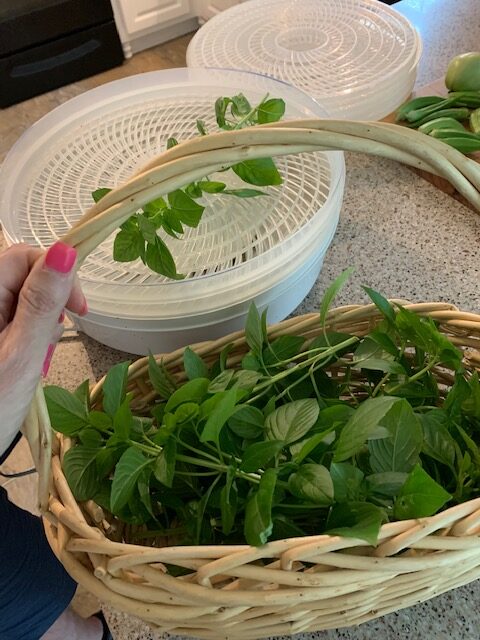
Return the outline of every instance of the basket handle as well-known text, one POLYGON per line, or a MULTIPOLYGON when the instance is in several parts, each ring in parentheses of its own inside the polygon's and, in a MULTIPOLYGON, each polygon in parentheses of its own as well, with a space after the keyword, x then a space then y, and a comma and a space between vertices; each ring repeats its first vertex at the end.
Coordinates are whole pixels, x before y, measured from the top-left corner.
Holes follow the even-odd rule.
MULTIPOLYGON (((209 174, 244 160, 316 151, 351 151, 367 153, 395 160, 446 178, 476 209, 480 211, 480 165, 441 141, 401 126, 384 123, 316 119, 289 121, 218 133, 184 142, 159 155, 123 185, 111 191, 87 211, 61 240, 78 250, 77 269, 91 252, 135 212, 150 202, 209 174)), ((52 442, 51 427, 41 384, 39 384, 23 429, 28 440, 39 475, 39 505, 42 512, 48 507, 52 442)))

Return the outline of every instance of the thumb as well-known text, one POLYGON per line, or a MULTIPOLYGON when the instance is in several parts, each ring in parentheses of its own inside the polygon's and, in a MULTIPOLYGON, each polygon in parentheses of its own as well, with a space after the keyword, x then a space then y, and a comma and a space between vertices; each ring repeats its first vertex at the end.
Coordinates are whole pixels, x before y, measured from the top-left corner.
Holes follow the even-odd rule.
POLYGON ((9 328, 9 333, 14 345, 22 345, 30 351, 32 365, 36 368, 41 366, 49 345, 58 339, 58 326, 59 318, 72 290, 77 253, 75 249, 61 242, 57 242, 48 250, 46 254, 37 260, 25 281, 19 294, 16 312, 9 328))

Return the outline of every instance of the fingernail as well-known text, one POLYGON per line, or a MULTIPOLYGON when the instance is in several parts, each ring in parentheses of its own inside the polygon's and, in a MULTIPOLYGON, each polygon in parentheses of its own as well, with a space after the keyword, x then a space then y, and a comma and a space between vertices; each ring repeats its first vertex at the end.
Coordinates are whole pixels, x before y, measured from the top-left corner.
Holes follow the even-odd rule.
POLYGON ((59 317, 58 322, 60 324, 64 322, 65 318, 65 313, 66 312, 62 311, 59 317))
POLYGON ((63 274, 69 273, 72 269, 75 263, 77 255, 77 250, 61 242, 57 242, 49 248, 45 257, 45 266, 48 268, 63 274))
POLYGON ((42 376, 45 377, 47 376, 52 358, 55 350, 55 346, 54 344, 50 344, 47 350, 47 353, 43 364, 42 371, 42 376))
POLYGON ((88 305, 86 300, 85 299, 82 308, 79 313, 80 316, 85 316, 88 312, 88 305))

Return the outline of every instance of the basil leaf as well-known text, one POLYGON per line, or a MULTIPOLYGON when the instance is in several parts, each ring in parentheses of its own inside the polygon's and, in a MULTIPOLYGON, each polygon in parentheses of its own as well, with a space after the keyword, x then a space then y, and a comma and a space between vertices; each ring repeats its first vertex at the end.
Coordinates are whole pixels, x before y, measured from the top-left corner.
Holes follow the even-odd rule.
POLYGON ((222 532, 227 536, 231 531, 234 524, 237 511, 238 497, 238 492, 234 483, 230 487, 227 485, 223 487, 220 496, 220 504, 222 524, 222 532))
POLYGON ((193 402, 200 404, 207 395, 210 382, 207 378, 197 378, 187 382, 181 386, 171 395, 166 404, 165 409, 166 412, 170 412, 183 403, 188 402, 193 402))
POLYGON ((395 326, 395 319, 396 317, 394 309, 387 299, 380 294, 369 287, 365 286, 362 287, 367 294, 375 305, 386 319, 391 325, 395 326))
POLYGON ((168 195, 168 199, 170 206, 174 211, 181 222, 191 227, 197 227, 201 218, 205 207, 204 207, 196 202, 182 190, 176 190, 168 195))
POLYGON ((283 405, 276 409, 266 417, 265 424, 265 428, 266 438, 270 440, 280 440, 284 441, 286 445, 290 444, 300 439, 310 430, 317 420, 319 413, 319 406, 317 400, 309 398, 309 399, 296 400, 283 405))
POLYGON ((251 198, 261 196, 268 196, 268 193, 253 189, 245 188, 241 188, 237 189, 224 189, 222 194, 231 195, 236 197, 245 198, 251 198))
POLYGON ((239 370, 234 373, 233 380, 233 387, 238 389, 242 389, 248 391, 252 391, 260 378, 261 378, 261 374, 259 372, 239 370))
POLYGON ((247 115, 253 110, 247 98, 241 93, 231 98, 232 110, 232 114, 238 117, 242 117, 247 115))
POLYGON ((353 272, 355 268, 349 267, 340 274, 329 286, 324 293, 320 307, 320 323, 323 327, 325 323, 325 319, 332 302, 353 272))
POLYGON ((220 97, 215 101, 215 115, 217 123, 220 128, 226 128, 227 123, 225 117, 227 108, 230 102, 230 98, 220 97))
POLYGON ((244 535, 248 544, 254 546, 259 546, 265 544, 272 533, 273 525, 271 512, 273 499, 277 478, 275 469, 267 469, 261 478, 257 491, 248 499, 245 509, 244 535))
POLYGON ((86 427, 78 433, 78 437, 81 443, 87 447, 92 448, 100 448, 103 443, 103 438, 100 432, 94 428, 90 427, 86 427))
POLYGON ((290 449, 291 452, 294 457, 294 462, 299 464, 313 452, 317 447, 323 443, 328 435, 330 430, 320 432, 303 441, 295 443, 290 449))
POLYGON ((220 432, 227 421, 233 414, 236 410, 237 394, 237 389, 231 389, 220 393, 221 397, 209 416, 200 437, 201 442, 206 442, 211 441, 218 444, 220 432))
POLYGON ((155 245, 157 237, 156 228, 155 224, 148 218, 141 214, 137 216, 139 230, 145 241, 151 244, 155 245))
POLYGON ((147 458, 136 448, 132 446, 125 451, 116 465, 112 483, 111 500, 112 513, 116 514, 128 503, 134 492, 139 476, 146 467, 152 464, 152 460, 147 458))
POLYGON ((78 445, 69 449, 65 454, 63 461, 63 470, 69 486, 76 500, 81 501, 85 501, 93 498, 97 490, 100 479, 98 473, 96 463, 96 457, 98 453, 98 449, 82 445, 78 445))
POLYGON ((115 434, 122 440, 126 440, 129 438, 133 425, 134 421, 128 398, 126 398, 122 403, 113 416, 113 425, 115 434))
POLYGON ((226 187, 225 183, 217 181, 200 181, 197 186, 203 191, 210 194, 219 193, 224 191, 226 187))
POLYGON ((274 340, 263 352, 263 359, 266 366, 278 363, 291 358, 297 355, 305 341, 305 337, 285 335, 274 340))
POLYGON ((362 369, 378 371, 385 373, 388 373, 402 375, 406 375, 406 372, 404 368, 400 363, 395 361, 378 358, 368 358, 355 365, 351 368, 358 369, 362 369))
POLYGON ((99 450, 97 448, 96 465, 98 474, 100 478, 105 478, 109 476, 113 470, 116 464, 126 449, 126 445, 122 445, 118 446, 110 446, 104 447, 99 450))
POLYGON ((327 524, 328 530, 325 532, 330 535, 336 535, 364 540, 371 545, 376 545, 381 525, 386 518, 383 509, 369 503, 361 502, 346 502, 348 503, 334 505, 330 513, 327 524))
POLYGON ((202 525, 204 525, 204 516, 206 508, 211 496, 212 492, 221 477, 218 475, 204 494, 199 502, 196 515, 196 525, 195 540, 195 544, 200 544, 201 538, 202 525))
POLYGON ((215 393, 225 391, 228 387, 231 382, 235 372, 233 369, 227 369, 223 371, 212 380, 209 385, 208 390, 209 393, 215 393))
POLYGON ((153 509, 151 498, 150 485, 150 481, 152 472, 152 468, 145 468, 139 476, 137 483, 137 488, 140 500, 143 505, 149 514, 155 519, 155 515, 153 509))
POLYGON ((255 407, 247 405, 241 408, 232 415, 228 422, 229 428, 237 435, 246 439, 253 439, 257 437, 263 432, 264 426, 264 417, 262 411, 255 407))
POLYGON ((175 471, 177 446, 176 441, 173 437, 169 437, 166 441, 161 452, 157 457, 153 468, 153 472, 157 480, 166 486, 170 488, 172 487, 174 478, 175 471))
POLYGON ((254 443, 245 449, 240 467, 240 469, 246 472, 254 472, 264 467, 280 452, 284 445, 283 441, 274 440, 269 441, 254 443))
POLYGON ((253 302, 250 305, 247 317, 245 331, 247 343, 254 355, 261 355, 265 341, 265 336, 260 315, 257 308, 253 302))
POLYGON ((100 201, 105 195, 112 191, 112 189, 108 188, 99 188, 92 192, 92 197, 95 202, 96 203, 100 201))
POLYGON ((423 443, 422 452, 428 456, 447 466, 455 473, 455 440, 449 432, 447 428, 448 418, 445 412, 440 409, 432 409, 432 410, 419 416, 423 431, 424 438, 423 443))
POLYGON ((128 370, 130 362, 126 361, 118 364, 111 368, 107 374, 103 386, 103 408, 106 414, 113 418, 125 398, 128 375, 128 370))
POLYGON ((368 336, 368 338, 378 344, 383 350, 385 352, 397 359, 399 358, 399 350, 389 335, 379 329, 374 329, 368 336))
POLYGON ((332 463, 330 467, 330 474, 332 479, 334 490, 334 496, 335 502, 340 503, 356 501, 360 500, 361 496, 361 491, 364 474, 359 468, 347 463, 332 463))
POLYGON ((396 317, 396 326, 400 334, 416 346, 427 352, 438 356, 440 362, 452 367, 454 370, 458 370, 461 366, 463 356, 461 351, 454 346, 437 328, 434 322, 431 318, 420 317, 403 307, 400 307, 396 317))
POLYGON ((241 363, 242 369, 247 370, 255 371, 256 372, 260 371, 262 366, 258 359, 251 352, 243 358, 241 363))
POLYGON ((274 162, 271 158, 262 158, 243 161, 232 166, 231 168, 244 182, 258 186, 278 185, 282 184, 282 178, 274 162))
POLYGON ((90 411, 90 382, 87 378, 77 387, 73 393, 73 395, 79 399, 84 405, 86 411, 90 411))
POLYGON ((366 479, 366 484, 368 493, 379 494, 391 497, 398 495, 408 476, 408 474, 404 472, 385 472, 368 475, 366 479))
POLYGON ((370 436, 379 425, 382 420, 395 403, 399 402, 400 398, 383 396, 385 397, 371 398, 364 401, 355 411, 341 431, 337 442, 333 460, 335 462, 342 462, 351 457, 361 449, 370 436))
POLYGON ((199 119, 197 119, 196 124, 197 129, 201 136, 203 136, 207 135, 207 132, 205 122, 199 119))
POLYGON ((184 369, 187 376, 190 380, 197 378, 209 378, 209 373, 208 368, 202 358, 189 347, 186 347, 184 351, 183 358, 184 369))
POLYGON ((258 123, 261 124, 279 121, 283 116, 285 112, 285 104, 284 100, 272 98, 260 104, 257 110, 258 118, 258 123))
POLYGON ((113 249, 113 260, 120 262, 129 262, 137 259, 143 256, 145 243, 145 242, 137 227, 133 231, 121 230, 115 237, 113 249))
POLYGON ((176 410, 174 415, 177 424, 183 424, 188 422, 195 418, 199 413, 199 404, 191 402, 187 402, 180 405, 176 410))
POLYGON ((177 387, 175 380, 165 367, 162 361, 159 365, 151 353, 149 355, 149 362, 148 366, 149 374, 149 378, 155 391, 163 398, 166 399, 170 397, 175 391, 177 387))
POLYGON ((156 236, 155 244, 148 243, 146 248, 145 259, 147 266, 155 272, 175 280, 183 279, 185 276, 181 274, 177 273, 174 260, 169 250, 163 241, 159 236, 156 236))
POLYGON ((322 465, 318 464, 303 464, 296 473, 291 474, 288 481, 288 488, 291 494, 302 500, 323 506, 328 506, 333 503, 334 493, 334 486, 328 469, 322 465))
POLYGON ((468 415, 476 419, 480 418, 480 381, 479 376, 477 371, 475 371, 467 381, 470 388, 470 395, 463 401, 462 406, 462 410, 468 415))
POLYGON ((167 207, 166 201, 161 197, 159 197, 154 200, 150 202, 143 206, 144 213, 148 216, 153 217, 164 211, 167 207))
POLYGON ((174 211, 168 208, 163 211, 162 217, 162 227, 171 235, 177 238, 178 237, 176 234, 184 234, 184 229, 180 221, 174 211), (166 230, 168 226, 168 231, 166 230))
POLYGON ((423 443, 423 434, 420 422, 407 400, 401 399, 390 408, 380 424, 387 429, 390 435, 389 437, 369 441, 369 447, 371 468, 375 473, 390 472, 410 472, 418 462, 423 443))
POLYGON ((60 387, 51 385, 45 387, 44 390, 48 412, 52 426, 55 430, 69 436, 75 435, 79 431, 88 424, 88 419, 87 410, 84 402, 75 395, 60 387))
POLYGON ((167 140, 167 142, 166 146, 167 150, 174 147, 178 145, 178 143, 177 139, 173 137, 169 137, 167 140))
POLYGON ((452 496, 436 482, 417 464, 411 472, 399 493, 394 505, 394 515, 397 520, 427 517, 436 513, 450 500, 452 496))

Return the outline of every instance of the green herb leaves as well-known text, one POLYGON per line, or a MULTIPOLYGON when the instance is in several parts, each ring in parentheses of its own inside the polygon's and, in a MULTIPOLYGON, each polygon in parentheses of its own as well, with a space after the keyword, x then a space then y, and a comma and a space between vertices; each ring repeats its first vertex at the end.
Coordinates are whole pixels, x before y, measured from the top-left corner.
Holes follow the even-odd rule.
MULTIPOLYGON (((431 516, 446 506, 480 496, 480 376, 464 372, 460 351, 439 331, 435 323, 391 304, 371 289, 366 291, 381 313, 380 324, 360 339, 321 328, 317 337, 282 335, 271 341, 265 318, 252 304, 247 318, 246 339, 250 350, 243 358, 236 342, 226 346, 214 361, 209 353, 204 360, 192 347, 183 352, 184 374, 182 384, 152 355, 147 362, 151 386, 156 395, 152 406, 137 413, 127 381, 129 362, 116 365, 108 374, 92 408, 86 382, 73 393, 57 387, 46 387, 47 405, 54 428, 73 438, 73 445, 64 456, 64 473, 77 501, 94 499, 126 524, 141 525, 148 535, 172 530, 181 544, 245 542, 258 546, 278 537, 327 533, 361 539, 374 546, 383 522, 431 516), (453 385, 435 383, 436 367, 451 368, 453 385)), ((346 278, 343 274, 328 290, 321 308, 322 324, 332 300, 346 278)), ((237 113, 248 107, 240 102, 234 108, 237 113)))
MULTIPOLYGON (((172 279, 181 279, 185 276, 177 271, 173 255, 165 242, 167 236, 179 241, 184 233, 184 227, 196 228, 201 220, 205 206, 196 201, 206 195, 222 194, 242 198, 252 198, 268 195, 265 191, 249 188, 228 188, 226 183, 207 177, 170 193, 164 198, 160 197, 138 209, 121 227, 114 241, 113 254, 114 260, 121 262, 129 262, 139 259, 154 272, 172 279)), ((277 121, 283 117, 285 110, 284 100, 266 97, 254 108, 242 93, 232 97, 219 97, 215 104, 215 114, 217 123, 220 129, 229 130, 264 123, 277 121)), ((234 165, 230 168, 243 182, 256 186, 274 186, 282 184, 282 178, 272 158, 246 160, 234 165)), ((112 189, 100 188, 91 193, 95 202, 99 202, 112 189)), ((204 121, 197 120, 197 130, 201 136, 208 135, 204 121)), ((167 141, 167 150, 179 145, 177 138, 171 137, 167 141)))
POLYGON ((436 482, 417 464, 408 477, 405 483, 400 490, 394 506, 394 513, 396 518, 401 520, 403 519, 427 517, 437 512, 447 501, 451 499, 451 495, 436 482))
POLYGON ((311 428, 315 423, 319 414, 319 406, 317 401, 313 399, 305 399, 295 401, 282 405, 267 416, 265 423, 265 427, 266 437, 271 440, 280 440, 288 445, 302 438, 311 428))

